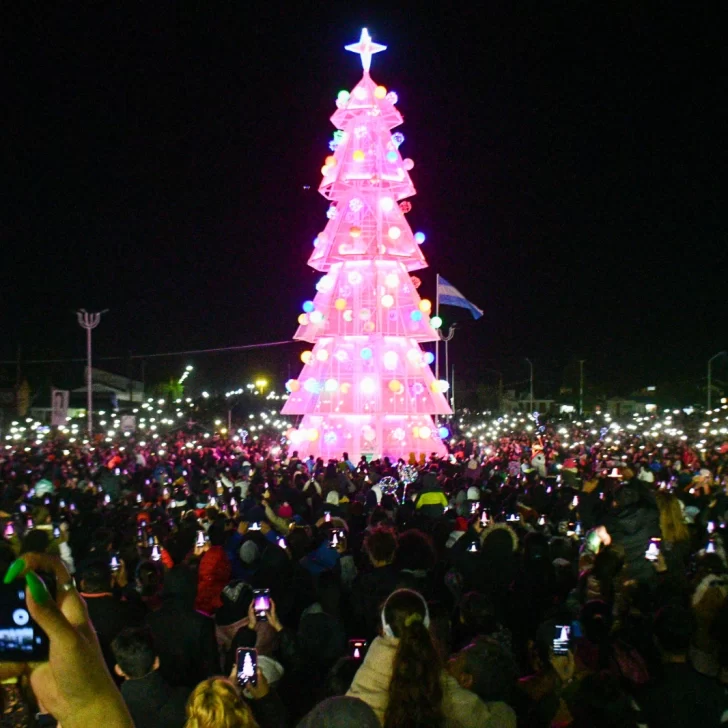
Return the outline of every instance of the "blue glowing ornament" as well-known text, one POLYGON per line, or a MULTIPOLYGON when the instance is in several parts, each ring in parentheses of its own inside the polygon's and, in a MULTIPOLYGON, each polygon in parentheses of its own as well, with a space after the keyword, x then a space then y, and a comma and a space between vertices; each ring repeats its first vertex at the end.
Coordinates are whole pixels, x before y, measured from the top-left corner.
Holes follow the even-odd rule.
POLYGON ((305 381, 304 385, 304 389, 309 392, 313 394, 317 394, 320 390, 320 386, 318 381, 314 378, 310 378, 305 381))
POLYGON ((329 219, 333 219, 336 217, 337 213, 337 208, 335 204, 331 204, 326 213, 327 218, 329 219))
POLYGON ((433 353, 431 352, 426 352, 424 355, 424 359, 425 363, 429 365, 433 363, 435 358, 433 353))
POLYGON ((395 144, 397 148, 404 142, 405 138, 403 133, 399 132, 395 132, 392 136, 392 140, 394 144, 395 144))
POLYGON ((325 434, 323 439, 326 444, 331 445, 336 444, 337 440, 337 436, 334 431, 329 430, 325 434))
POLYGON ((304 312, 308 313, 312 312, 315 308, 315 303, 314 305, 313 301, 308 300, 303 303, 302 308, 304 312))
POLYGON ((444 439, 448 437, 450 433, 447 427, 442 426, 438 428, 438 436, 442 439, 444 439))
POLYGON ((367 347, 366 347, 361 350, 360 354, 361 358, 365 360, 369 360, 372 358, 373 354, 371 349, 367 347))
POLYGON ((416 232, 414 235, 414 239, 417 244, 420 245, 425 242, 426 237, 424 233, 420 232, 416 232))
POLYGON ((388 495, 393 495, 396 493, 398 486, 398 480, 391 476, 384 476, 379 480, 378 484, 380 488, 382 493, 388 495))
POLYGON ((410 319, 413 321, 418 322, 422 320, 422 316, 423 316, 422 312, 418 310, 413 310, 410 314, 410 319))
POLYGON ((344 140, 344 132, 340 130, 336 130, 333 135, 333 139, 329 143, 329 149, 335 152, 338 147, 344 140))
POLYGON ((387 152, 386 157, 387 161, 391 163, 395 163, 397 161, 398 157, 397 152, 395 151, 391 151, 387 152))

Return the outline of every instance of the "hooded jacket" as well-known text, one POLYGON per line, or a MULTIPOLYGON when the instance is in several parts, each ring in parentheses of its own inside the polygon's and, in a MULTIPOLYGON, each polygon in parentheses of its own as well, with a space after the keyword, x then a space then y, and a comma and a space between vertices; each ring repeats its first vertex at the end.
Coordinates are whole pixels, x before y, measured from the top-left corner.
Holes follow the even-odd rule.
MULTIPOLYGON (((441 678, 443 693, 443 711, 446 717, 445 728, 516 728, 515 712, 503 702, 484 703, 476 694, 461 687, 451 675, 443 671, 441 678)), ((388 703, 389 688, 392 677, 393 664, 399 640, 395 638, 377 637, 372 643, 362 664, 355 676, 347 696, 358 698, 368 704, 374 711, 382 724, 388 703)))

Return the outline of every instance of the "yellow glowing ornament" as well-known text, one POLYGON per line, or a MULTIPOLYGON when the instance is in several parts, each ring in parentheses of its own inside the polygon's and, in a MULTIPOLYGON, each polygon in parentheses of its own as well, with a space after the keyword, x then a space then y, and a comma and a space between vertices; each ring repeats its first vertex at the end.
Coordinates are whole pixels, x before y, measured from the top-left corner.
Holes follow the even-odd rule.
POLYGON ((389 294, 385 294, 381 299, 381 303, 384 308, 391 308, 394 303, 394 297, 389 294))
POLYGON ((432 306, 431 301, 427 299, 422 299, 419 304, 419 310, 424 313, 428 314, 431 310, 432 306))
POLYGON ((414 438, 418 438, 419 436, 419 432, 420 430, 418 426, 414 426, 412 429, 412 434, 414 438))
POLYGON ((437 380, 433 380, 430 384, 430 390, 434 393, 440 393, 440 385, 438 381, 437 380))
POLYGON ((346 309, 346 305, 347 305, 346 299, 342 298, 339 298, 335 300, 334 305, 335 309, 339 311, 343 311, 346 309))
POLYGON ((307 351, 302 352, 300 356, 301 361, 305 364, 309 364, 313 356, 311 351, 307 349, 307 351))
POLYGON ((340 390, 343 394, 347 394, 350 390, 351 386, 351 384, 347 382, 340 384, 340 390))
POLYGON ((391 380, 388 385, 390 391, 396 394, 400 393, 403 388, 401 382, 397 380, 391 380))
POLYGON ((396 240, 400 237, 401 233, 401 231, 399 227, 395 226, 391 226, 388 231, 388 235, 390 239, 395 240, 396 240))
POLYGON ((304 313, 303 313, 298 316, 298 323, 303 326, 308 325, 309 321, 308 315, 304 313))
POLYGON ((374 94, 375 98, 379 99, 383 99, 386 97, 387 91, 386 87, 382 86, 377 86, 375 89, 374 94))
POLYGON ((326 157, 325 161, 325 165, 327 166, 331 166, 331 167, 335 166, 337 162, 336 158, 332 155, 330 155, 326 157))
POLYGON ((353 153, 353 161, 356 162, 363 162, 365 159, 365 155, 363 151, 361 150, 355 150, 353 153))
POLYGON ((313 428, 312 428, 308 430, 307 435, 308 439, 312 442, 316 441, 319 437, 319 433, 317 429, 313 428))

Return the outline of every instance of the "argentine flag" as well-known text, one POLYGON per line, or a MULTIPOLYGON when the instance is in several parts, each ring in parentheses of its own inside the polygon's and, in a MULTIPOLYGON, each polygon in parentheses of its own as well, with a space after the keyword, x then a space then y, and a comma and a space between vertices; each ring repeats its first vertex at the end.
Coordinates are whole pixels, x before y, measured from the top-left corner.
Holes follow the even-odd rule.
POLYGON ((458 290, 438 274, 437 277, 437 294, 439 303, 441 304, 464 308, 470 311, 474 319, 478 319, 483 316, 483 311, 465 298, 458 290))

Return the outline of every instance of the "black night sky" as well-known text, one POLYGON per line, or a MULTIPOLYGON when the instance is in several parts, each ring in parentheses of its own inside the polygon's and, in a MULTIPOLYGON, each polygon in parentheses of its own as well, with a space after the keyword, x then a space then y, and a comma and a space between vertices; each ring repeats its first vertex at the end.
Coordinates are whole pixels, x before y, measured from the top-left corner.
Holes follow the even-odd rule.
MULTIPOLYGON (((691 4, 544 2, 527 11, 516 3, 457 4, 438 13, 394 3, 372 12, 345 3, 17 3, 6 5, 2 24, 5 67, 2 143, 5 184, 0 234, 0 360, 14 359, 19 344, 26 359, 83 357, 84 341, 74 310, 110 308, 95 335, 96 354, 107 357, 290 340, 302 302, 313 295, 318 274, 306 267, 312 239, 325 225, 327 202, 317 192, 338 89, 353 87, 362 74, 359 58, 342 47, 357 40, 362 26, 389 49, 373 58, 372 78, 399 94, 406 154, 414 159, 411 226, 427 233, 422 293, 433 297, 436 271, 486 311, 477 323, 460 309, 443 309, 445 323, 460 322, 450 350, 456 370, 465 380, 493 379, 487 368, 503 370, 506 383, 527 379, 526 355, 535 361, 537 394, 556 391, 580 357, 587 360, 588 377, 613 393, 670 379, 700 380, 708 357, 728 346, 725 335, 726 289, 725 121, 724 32, 717 18, 691 4)), ((200 386, 236 386, 258 371, 282 378, 298 372, 300 345, 292 344, 257 353, 156 359, 147 366, 151 379, 178 373, 191 361, 200 386)), ((99 365, 126 374, 124 361, 99 365)), ((81 365, 75 366, 72 384, 81 385, 81 365)), ((728 364, 716 361, 715 374, 725 375, 728 364)), ((56 366, 50 377, 69 376, 56 366)))

